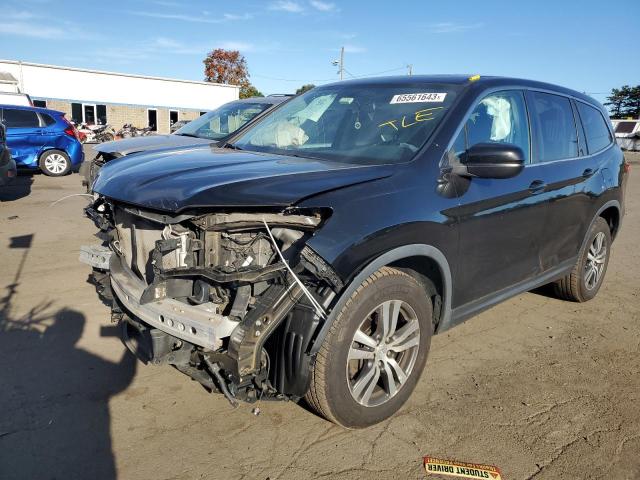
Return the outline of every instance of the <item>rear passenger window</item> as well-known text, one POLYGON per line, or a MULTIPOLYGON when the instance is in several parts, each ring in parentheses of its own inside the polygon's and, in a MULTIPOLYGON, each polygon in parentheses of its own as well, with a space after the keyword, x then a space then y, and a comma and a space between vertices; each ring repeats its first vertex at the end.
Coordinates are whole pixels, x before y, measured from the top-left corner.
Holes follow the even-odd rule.
POLYGON ((534 148, 534 164, 578 157, 578 143, 576 126, 570 101, 567 97, 539 92, 531 92, 531 115, 533 126, 534 148))
POLYGON ((589 154, 595 153, 607 147, 612 141, 610 131, 603 116, 599 110, 582 102, 576 102, 585 133, 587 146, 589 154))
POLYGON ((39 127, 39 120, 37 115, 34 111, 7 109, 3 109, 3 122, 7 128, 35 128, 39 127))

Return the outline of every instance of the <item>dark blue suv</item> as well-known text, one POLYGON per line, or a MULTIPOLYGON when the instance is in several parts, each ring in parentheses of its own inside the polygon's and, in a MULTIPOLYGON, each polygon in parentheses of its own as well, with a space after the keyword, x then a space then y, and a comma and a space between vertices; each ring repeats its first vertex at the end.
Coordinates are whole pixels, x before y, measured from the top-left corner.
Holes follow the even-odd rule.
POLYGON ((0 105, 0 121, 6 125, 6 142, 19 169, 27 169, 32 170, 39 169, 49 176, 62 176, 79 167, 83 159, 83 153, 82 146, 77 137, 77 132, 75 128, 65 117, 63 112, 47 109, 24 106, 0 105))

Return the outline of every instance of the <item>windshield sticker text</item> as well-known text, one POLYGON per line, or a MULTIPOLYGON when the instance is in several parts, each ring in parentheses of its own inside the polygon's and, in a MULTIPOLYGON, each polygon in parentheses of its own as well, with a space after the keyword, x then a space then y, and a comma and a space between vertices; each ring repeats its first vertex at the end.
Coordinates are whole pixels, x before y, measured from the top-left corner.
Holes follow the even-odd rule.
POLYGON ((420 93, 398 94, 393 96, 389 104, 411 103, 415 103, 430 102, 439 103, 444 101, 446 97, 447 93, 424 93, 420 93))

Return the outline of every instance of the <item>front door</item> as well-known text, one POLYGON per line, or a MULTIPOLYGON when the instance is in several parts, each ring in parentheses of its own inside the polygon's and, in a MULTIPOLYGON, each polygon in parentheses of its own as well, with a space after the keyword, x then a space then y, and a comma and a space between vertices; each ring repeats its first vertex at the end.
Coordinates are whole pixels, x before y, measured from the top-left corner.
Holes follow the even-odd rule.
POLYGON ((38 158, 45 141, 40 124, 40 120, 35 111, 9 108, 4 108, 2 111, 3 122, 6 127, 7 144, 15 161, 17 166, 28 167, 37 167, 38 158))
POLYGON ((541 234, 544 228, 547 207, 542 196, 543 191, 540 166, 529 164, 530 144, 528 120, 523 91, 518 90, 507 90, 489 94, 480 101, 466 120, 448 155, 449 163, 455 163, 463 152, 477 143, 507 143, 519 146, 525 154, 526 162, 524 170, 513 178, 503 179, 473 178, 460 178, 455 183, 458 206, 448 212, 457 221, 459 232, 459 260, 455 275, 452 306, 463 311, 482 304, 487 296, 534 278, 542 271, 538 261, 541 234))

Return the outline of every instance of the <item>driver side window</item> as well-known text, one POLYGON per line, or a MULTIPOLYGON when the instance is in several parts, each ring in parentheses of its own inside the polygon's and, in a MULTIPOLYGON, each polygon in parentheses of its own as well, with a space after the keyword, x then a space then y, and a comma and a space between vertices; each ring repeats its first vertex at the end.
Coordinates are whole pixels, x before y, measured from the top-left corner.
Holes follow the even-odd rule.
POLYGON ((523 92, 514 90, 493 93, 483 98, 466 120, 465 124, 453 144, 448 156, 450 160, 459 162, 462 155, 471 147, 480 143, 503 143, 516 145, 523 150, 525 158, 525 163, 529 163, 529 132, 527 116, 523 92))

